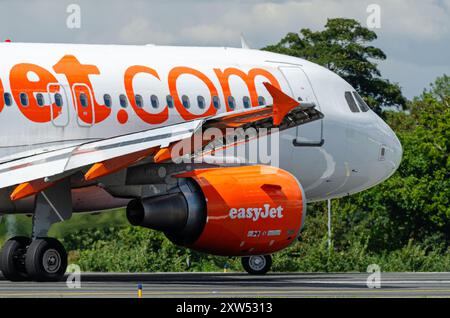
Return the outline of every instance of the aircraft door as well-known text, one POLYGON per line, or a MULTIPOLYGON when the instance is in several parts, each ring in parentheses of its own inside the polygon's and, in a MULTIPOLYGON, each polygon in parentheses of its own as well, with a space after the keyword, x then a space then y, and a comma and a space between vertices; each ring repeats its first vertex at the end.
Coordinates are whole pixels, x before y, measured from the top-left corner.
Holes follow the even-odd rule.
POLYGON ((75 107, 77 114, 77 119, 79 126, 86 127, 91 127, 95 122, 95 116, 93 98, 92 92, 89 86, 85 84, 81 83, 77 83, 72 86, 72 91, 74 98, 75 103, 75 107))
POLYGON ((59 83, 49 83, 47 86, 47 92, 48 104, 50 105, 51 117, 52 122, 54 126, 59 127, 64 127, 68 125, 70 120, 69 107, 69 97, 67 88, 59 83))
MULTIPOLYGON (((309 80, 305 72, 300 67, 294 66, 283 66, 279 68, 288 82, 293 98, 297 100, 309 103, 313 103, 318 111, 320 108, 316 96, 309 80)), ((323 120, 321 119, 298 126, 297 131, 296 138, 293 143, 295 147, 318 147, 322 146, 324 142, 323 137, 323 120)))

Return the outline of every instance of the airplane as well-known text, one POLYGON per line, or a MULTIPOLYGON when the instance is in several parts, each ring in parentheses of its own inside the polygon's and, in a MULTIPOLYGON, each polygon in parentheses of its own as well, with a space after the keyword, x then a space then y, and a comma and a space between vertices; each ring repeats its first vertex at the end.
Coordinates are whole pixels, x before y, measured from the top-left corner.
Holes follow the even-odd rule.
POLYGON ((305 221, 307 203, 346 196, 365 190, 389 178, 399 166, 403 149, 396 135, 384 121, 374 113, 351 85, 330 70, 302 59, 249 48, 160 46, 154 45, 106 45, 15 43, 0 43, 1 64, 0 69, 0 214, 24 214, 32 216, 32 237, 15 236, 5 243, 0 254, 0 269, 5 278, 12 281, 56 281, 62 279, 67 267, 67 254, 61 242, 47 234, 53 224, 67 220, 75 213, 107 211, 114 208, 125 208, 130 224, 161 231, 174 243, 200 252, 241 258, 244 269, 250 274, 262 275, 271 269, 272 254, 289 246, 298 238, 305 221))

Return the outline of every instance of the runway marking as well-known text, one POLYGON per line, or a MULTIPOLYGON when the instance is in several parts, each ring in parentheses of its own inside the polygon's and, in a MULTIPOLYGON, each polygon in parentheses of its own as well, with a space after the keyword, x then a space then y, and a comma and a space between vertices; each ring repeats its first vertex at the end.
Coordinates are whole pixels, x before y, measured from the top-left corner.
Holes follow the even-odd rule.
MULTIPOLYGON (((308 284, 321 285, 325 284, 346 285, 354 284, 355 285, 360 285, 366 288, 366 281, 300 281, 291 283, 298 286, 284 287, 285 288, 299 288, 299 286, 308 284)), ((382 280, 382 285, 392 285, 397 284, 401 285, 414 284, 422 285, 433 284, 446 284, 450 285, 450 281, 390 281, 382 280)), ((143 281, 143 285, 154 289, 159 288, 163 288, 167 289, 167 285, 173 285, 169 288, 176 289, 182 289, 186 288, 183 283, 173 282, 169 284, 156 283, 152 281, 143 281)), ((20 289, 35 288, 36 284, 31 283, 31 284, 16 283, 14 287, 8 286, 12 283, 4 281, 4 283, 0 282, 0 290, 15 288, 20 289)), ((231 281, 221 281, 222 284, 226 284, 230 286, 219 287, 222 289, 234 289, 237 285, 241 289, 252 289, 257 287, 240 286, 241 282, 231 281)), ((90 288, 92 289, 105 287, 104 283, 100 282, 85 282, 81 284, 86 288, 90 288)), ((119 282, 114 282, 116 283, 105 285, 109 288, 115 288, 135 290, 134 286, 125 286, 119 282)), ((188 287, 196 289, 209 288, 211 281, 200 282, 194 282, 197 286, 188 287)), ((46 289, 66 288, 65 284, 50 286, 42 286, 38 288, 46 289)), ((286 284, 286 280, 281 282, 270 282, 271 285, 286 284)), ((251 281, 250 284, 269 284, 266 281, 258 282, 251 281)))
MULTIPOLYGON (((400 297, 402 294, 415 293, 450 293, 450 290, 394 290, 372 289, 366 289, 364 290, 319 290, 317 291, 313 290, 291 291, 287 290, 281 291, 251 291, 256 295, 290 294, 327 294, 340 293, 353 294, 361 292, 361 291, 366 294, 374 293, 378 294, 389 293, 398 293, 400 297)), ((81 292, 43 293, 36 292, 32 293, 0 293, 0 297, 12 297, 17 296, 21 297, 46 296, 122 296, 132 296, 136 297, 135 293, 121 292, 81 292)), ((222 291, 198 292, 186 290, 185 292, 158 292, 144 291, 144 297, 148 295, 158 295, 162 296, 167 295, 179 295, 186 296, 186 293, 197 295, 231 295, 235 294, 244 295, 248 295, 248 292, 240 291, 222 291)), ((339 297, 339 294, 336 294, 335 297, 339 297)))

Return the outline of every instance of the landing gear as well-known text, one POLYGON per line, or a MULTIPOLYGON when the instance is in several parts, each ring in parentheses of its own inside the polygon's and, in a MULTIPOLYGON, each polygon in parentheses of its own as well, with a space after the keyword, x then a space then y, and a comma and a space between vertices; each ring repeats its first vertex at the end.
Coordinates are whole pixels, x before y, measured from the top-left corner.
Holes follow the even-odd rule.
POLYGON ((62 278, 67 268, 67 254, 62 244, 57 240, 53 238, 38 238, 31 243, 27 251, 25 258, 25 267, 28 274, 34 281, 57 281, 62 278))
POLYGON ((57 281, 61 279, 65 273, 67 266, 67 254, 62 244, 57 239, 46 237, 49 229, 52 224, 66 220, 70 218, 72 214, 72 204, 69 178, 57 183, 56 185, 41 192, 36 195, 36 199, 33 217, 32 238, 22 237, 14 237, 6 242, 0 253, 0 269, 6 279, 13 281, 24 281, 28 280, 43 281, 57 281))
POLYGON ((31 242, 30 238, 19 236, 10 239, 5 243, 0 253, 0 269, 2 273, 5 278, 11 281, 25 281, 29 279, 25 266, 25 257, 27 250, 27 248, 31 242))
POLYGON ((241 261, 242 265, 247 272, 248 273, 252 275, 263 275, 267 273, 270 269, 272 264, 272 257, 269 255, 255 255, 247 257, 242 257, 241 261))
POLYGON ((7 241, 0 252, 0 269, 4 277, 11 281, 27 281, 31 280, 38 281, 59 281, 63 276, 67 268, 67 254, 64 248, 60 242, 53 238, 38 238, 32 241, 30 238, 18 236, 7 241))

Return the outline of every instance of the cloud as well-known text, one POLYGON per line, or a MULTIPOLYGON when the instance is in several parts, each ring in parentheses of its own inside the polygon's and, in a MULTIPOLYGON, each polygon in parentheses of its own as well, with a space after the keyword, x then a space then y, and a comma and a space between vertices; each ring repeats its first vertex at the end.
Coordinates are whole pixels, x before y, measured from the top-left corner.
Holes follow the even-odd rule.
POLYGON ((198 43, 198 45, 207 45, 213 43, 217 45, 224 45, 224 43, 232 43, 235 39, 239 37, 239 33, 235 30, 219 25, 211 25, 204 24, 200 25, 196 25, 184 28, 179 33, 181 37, 185 39, 189 39, 193 43, 198 43))
POLYGON ((388 61, 380 63, 380 67, 390 76, 398 78, 403 88, 416 87, 416 83, 429 82, 438 74, 438 69, 447 69, 450 64, 448 57, 450 50, 450 0, 287 0, 124 0, 36 0, 32 1, 18 0, 0 0, 0 39, 11 38, 15 41, 34 42, 110 43, 123 44, 142 44, 151 43, 165 45, 240 46, 239 35, 242 31, 251 47, 258 48, 277 42, 288 32, 297 32, 302 28, 321 29, 328 18, 341 17, 354 18, 365 25, 368 14, 366 10, 368 4, 375 3, 381 6, 381 28, 374 31, 378 34, 378 39, 374 44, 387 53, 388 61), (71 2, 81 5, 82 19, 82 29, 68 29, 66 25, 66 8, 71 2), (420 79, 405 75, 403 68, 426 69, 420 79))
POLYGON ((126 44, 146 43, 169 44, 176 42, 174 35, 168 32, 159 31, 154 27, 150 24, 149 20, 141 17, 132 20, 131 22, 125 25, 119 30, 118 34, 118 38, 119 42, 126 44))
POLYGON ((384 31, 388 34, 397 36, 408 37, 414 40, 427 41, 425 42, 440 40, 450 35, 450 13, 447 2, 447 8, 441 5, 440 1, 434 0, 428 0, 418 1, 411 5, 411 1, 402 0, 404 1, 391 1, 382 3, 382 19, 385 23, 384 27, 384 31))

